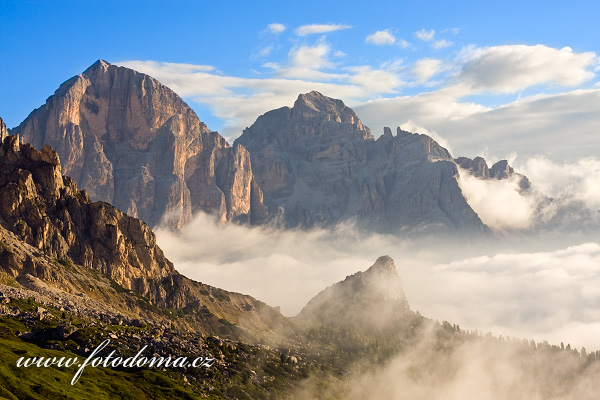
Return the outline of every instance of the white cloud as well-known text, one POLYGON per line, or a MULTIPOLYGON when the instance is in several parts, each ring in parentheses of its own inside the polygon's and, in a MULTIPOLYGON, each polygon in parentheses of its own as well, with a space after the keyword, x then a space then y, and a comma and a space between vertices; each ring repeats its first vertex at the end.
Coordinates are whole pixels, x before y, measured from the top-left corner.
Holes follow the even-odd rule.
POLYGON ((286 30, 286 26, 280 23, 272 23, 268 25, 267 28, 271 33, 278 34, 283 32, 286 30))
POLYGON ((368 36, 365 41, 368 43, 374 44, 380 46, 389 45, 393 45, 396 41, 396 37, 387 30, 381 30, 383 31, 378 31, 368 36))
MULTIPOLYGON (((442 133, 456 147, 456 140, 455 135, 450 137, 444 133, 449 130, 444 126, 454 120, 459 120, 490 109, 479 104, 457 101, 464 93, 464 88, 453 86, 430 92, 422 93, 412 96, 405 96, 372 100, 366 103, 357 105, 354 109, 364 122, 368 126, 375 132, 381 132, 384 126, 391 126, 398 125, 410 119, 419 125, 442 133)), ((464 134, 478 133, 468 131, 464 134)))
MULTIPOLYGON (((438 272, 431 283, 432 287, 440 288, 435 299, 431 294, 430 301, 434 308, 441 307, 436 311, 429 311, 437 315, 442 314, 464 327, 474 328, 483 321, 498 334, 532 338, 537 341, 546 340, 555 343, 563 341, 579 347, 600 348, 600 340, 589 335, 581 336, 582 329, 577 325, 588 325, 588 334, 597 332, 600 313, 596 305, 600 298, 600 244, 591 242, 575 246, 555 245, 554 250, 499 252, 491 256, 484 255, 439 265, 433 268, 438 272), (452 285, 442 283, 452 281, 452 285)), ((527 243, 533 243, 525 239, 519 238, 527 243)))
POLYGON ((468 203, 486 225, 497 229, 522 230, 530 228, 534 222, 537 205, 536 197, 521 195, 519 185, 520 178, 516 176, 510 179, 497 180, 493 179, 485 180, 471 175, 465 170, 459 167, 458 183, 468 203))
POLYGON ((425 41, 432 41, 435 35, 435 30, 429 30, 429 31, 423 28, 415 33, 415 37, 418 39, 425 41))
POLYGON ((266 68, 271 68, 269 69, 277 70, 281 68, 280 64, 279 64, 275 62, 267 62, 262 65, 262 66, 266 68))
POLYGON ((348 79, 349 83, 359 85, 374 94, 377 93, 395 93, 398 88, 406 84, 399 76, 399 73, 401 69, 401 63, 390 63, 392 64, 382 66, 381 68, 375 69, 370 66, 366 66, 350 67, 345 70, 353 72, 348 79))
POLYGON ((460 31, 460 29, 458 28, 448 28, 443 30, 442 29, 442 33, 449 32, 455 35, 457 35, 460 31))
MULTIPOLYGON (((285 66, 279 66, 273 69, 278 77, 292 79, 303 79, 317 81, 341 80, 348 77, 344 74, 323 72, 322 69, 328 69, 332 68, 336 65, 329 59, 332 52, 330 45, 322 39, 312 46, 306 45, 302 45, 292 48, 289 53, 289 63, 285 66)), ((333 53, 334 57, 343 57, 343 55, 338 53, 333 53)))
POLYGON ((294 67, 317 69, 328 68, 332 67, 333 65, 328 58, 331 50, 330 45, 322 41, 313 46, 302 45, 296 48, 292 48, 289 53, 289 55, 291 62, 294 67))
POLYGON ((463 50, 460 58, 465 61, 460 77, 461 81, 471 84, 474 90, 490 90, 505 93, 511 93, 531 86, 548 83, 563 86, 573 86, 581 84, 591 79, 596 75, 588 69, 595 64, 596 56, 594 52, 580 53, 574 53, 571 48, 567 47, 556 49, 542 45, 531 46, 521 45, 507 45, 483 48, 470 47, 463 50))
POLYGON ((399 39, 397 42, 397 44, 400 48, 405 49, 409 48, 412 45, 409 42, 404 39, 399 39))
POLYGON ((421 59, 416 62, 413 67, 412 72, 416 79, 417 83, 421 84, 426 82, 430 80, 435 75, 443 70, 444 68, 442 61, 437 59, 433 59, 425 58, 426 59, 421 59))
POLYGON ((341 24, 311 24, 309 25, 304 25, 296 29, 295 32, 298 36, 305 36, 315 34, 327 33, 351 28, 350 26, 341 24))
MULTIPOLYGON (((421 329, 416 335, 416 340, 389 360, 373 368, 358 367, 347 375, 351 377, 332 387, 329 392, 340 393, 345 400, 375 400, 384 399, 407 400, 540 400, 593 399, 597 397, 596 384, 599 371, 597 363, 590 363, 568 351, 533 350, 529 341, 523 342, 521 337, 515 341, 492 337, 452 341, 451 345, 439 346, 440 338, 434 329, 421 329)), ((312 393, 324 390, 318 382, 312 382, 309 378, 295 397, 303 399, 311 398, 312 393)), ((593 326, 587 325, 587 335, 600 333, 600 323, 593 326)))
POLYGON ((453 45, 453 43, 444 39, 442 39, 432 43, 431 46, 433 49, 438 50, 443 49, 449 47, 453 45))
POLYGON ((515 167, 530 179, 540 191, 547 195, 564 202, 571 201, 579 201, 583 203, 592 210, 600 210, 600 159, 596 158, 585 158, 573 163, 555 162, 544 156, 536 156, 528 159, 523 164, 516 164, 515 167))
POLYGON ((531 232, 535 230, 562 229, 566 231, 582 231, 597 230, 600 225, 600 159, 588 158, 580 160, 576 163, 562 163, 554 162, 543 156, 534 156, 521 163, 510 161, 514 169, 528 178, 532 184, 532 188, 524 192, 520 189, 518 176, 502 180, 490 179, 486 180, 471 176, 468 171, 459 168, 458 182, 467 201, 484 223, 493 228, 512 231, 531 232))
POLYGON ((273 46, 271 45, 267 46, 266 46, 260 49, 256 55, 258 57, 265 57, 269 55, 272 51, 273 50, 273 46))

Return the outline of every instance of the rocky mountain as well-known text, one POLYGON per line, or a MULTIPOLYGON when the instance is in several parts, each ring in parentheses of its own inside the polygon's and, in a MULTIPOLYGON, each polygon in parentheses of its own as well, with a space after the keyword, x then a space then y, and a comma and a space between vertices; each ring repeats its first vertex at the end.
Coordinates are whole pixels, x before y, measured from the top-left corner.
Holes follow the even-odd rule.
POLYGON ((259 117, 253 125, 245 130, 235 143, 243 145, 250 153, 255 178, 274 210, 282 210, 287 226, 309 226, 332 224, 351 219, 355 219, 368 228, 386 232, 448 232, 479 233, 488 232, 487 228, 467 203, 456 180, 457 167, 449 152, 428 136, 406 132, 398 128, 395 136, 388 127, 376 141, 354 112, 341 101, 329 98, 315 91, 299 96, 292 108, 286 107, 271 111, 259 117))
POLYGON ((193 281, 179 274, 157 245, 155 235, 145 223, 138 219, 127 215, 106 202, 91 202, 86 192, 78 189, 72 178, 62 175, 58 154, 46 144, 40 152, 29 144, 20 143, 18 136, 7 136, 0 145, 0 231, 2 239, 0 250, 0 274, 7 280, 13 280, 26 287, 39 286, 36 282, 43 280, 43 287, 50 285, 56 290, 68 293, 79 292, 86 297, 103 303, 105 309, 115 309, 130 316, 137 313, 154 322, 178 315, 185 318, 174 322, 206 333, 217 332, 235 325, 248 332, 272 332, 275 328, 289 325, 280 313, 251 297, 226 291, 193 281))
POLYGON ((381 256, 366 272, 358 272, 327 288, 310 300, 300 313, 297 318, 301 320, 305 320, 349 328, 365 327, 383 329, 400 320, 412 315, 407 299, 404 293, 401 279, 398 275, 394 260, 388 256, 381 256))
POLYGON ((99 60, 82 73, 64 82, 45 104, 31 113, 12 133, 20 134, 24 141, 41 150, 46 143, 57 151, 66 175, 71 176, 79 187, 86 190, 92 200, 109 202, 124 212, 154 226, 166 217, 172 227, 181 227, 197 210, 216 214, 221 221, 229 220, 258 222, 266 216, 261 191, 253 176, 249 154, 242 146, 231 146, 218 133, 210 131, 182 99, 170 89, 147 75, 99 60))

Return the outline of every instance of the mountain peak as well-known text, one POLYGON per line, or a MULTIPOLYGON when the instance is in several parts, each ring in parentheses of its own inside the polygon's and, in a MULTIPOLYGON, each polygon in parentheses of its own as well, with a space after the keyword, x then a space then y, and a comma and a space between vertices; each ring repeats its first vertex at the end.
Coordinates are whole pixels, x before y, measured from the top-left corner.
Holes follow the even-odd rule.
POLYGON ((327 288, 311 299, 298 316, 303 319, 326 321, 329 323, 343 325, 357 323, 374 327, 381 328, 405 314, 409 309, 409 304, 404 293, 401 280, 397 273, 393 259, 388 256, 381 256, 366 272, 358 272, 327 288))
POLYGON ((337 123, 344 127, 344 131, 359 133, 361 139, 371 139, 372 137, 370 129, 362 124, 362 122, 351 108, 347 107, 342 100, 330 98, 316 91, 311 92, 299 95, 291 111, 291 118, 305 121, 316 120, 323 124, 337 123))
POLYGON ((213 213, 221 220, 256 221, 264 217, 260 188, 254 183, 248 153, 242 148, 231 148, 222 136, 209 130, 192 109, 173 91, 149 75, 99 59, 84 72, 64 82, 42 107, 36 110, 13 131, 40 150, 47 143, 60 155, 65 174, 70 176, 96 201, 105 201, 155 227, 165 216, 170 227, 180 228, 198 211, 213 213))
POLYGON ((111 64, 106 61, 102 59, 99 59, 95 62, 89 67, 84 71, 84 74, 90 71, 95 70, 107 70, 113 64, 111 64))
POLYGON ((374 264, 365 272, 365 274, 374 275, 378 275, 384 277, 397 276, 397 270, 394 261, 390 256, 385 255, 378 258, 374 264))
POLYGON ((311 91, 311 92, 299 95, 294 105, 294 108, 305 106, 312 108, 316 111, 327 111, 326 108, 335 108, 340 109, 347 108, 342 100, 335 99, 325 96, 319 92, 315 91, 311 91))

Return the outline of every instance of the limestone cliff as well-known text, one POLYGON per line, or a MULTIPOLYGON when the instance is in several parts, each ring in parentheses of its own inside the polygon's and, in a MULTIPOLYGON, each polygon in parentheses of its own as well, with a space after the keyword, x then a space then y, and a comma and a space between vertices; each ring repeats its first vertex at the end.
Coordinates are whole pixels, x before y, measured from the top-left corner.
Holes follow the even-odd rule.
MULTIPOLYGON (((164 318, 159 311, 165 308, 185 311, 187 320, 196 323, 195 328, 206 333, 218 333, 225 320, 251 330, 269 330, 275 325, 285 325, 285 319, 275 310, 248 296, 232 293, 190 280, 179 274, 157 245, 155 235, 145 223, 122 212, 105 202, 91 202, 86 192, 79 190, 72 179, 62 175, 58 154, 47 144, 39 151, 29 144, 20 144, 18 136, 7 136, 0 145, 0 224, 2 240, 0 251, 0 272, 19 279, 28 274, 61 288, 68 279, 81 283, 80 275, 93 271, 100 273, 86 291, 96 286, 101 277, 105 277, 126 292, 132 291, 149 303, 149 309, 160 314, 154 318, 164 318), (47 261, 56 259, 56 264, 47 261)), ((122 300, 112 300, 107 304, 114 306, 122 300)), ((127 312, 132 307, 124 307, 127 312)))
POLYGON ((283 210, 287 226, 302 226, 325 225, 355 219, 368 228, 386 232, 449 232, 480 233, 488 230, 465 200, 456 180, 457 168, 449 152, 428 136, 409 133, 398 128, 395 137, 388 127, 377 141, 352 110, 340 100, 331 99, 317 92, 299 95, 292 108, 284 107, 264 114, 235 141, 247 148, 251 156, 254 174, 268 201, 274 205, 275 210, 283 210))
POLYGON ((159 223, 164 216, 174 228, 181 227, 196 211, 205 211, 217 215, 220 220, 260 221, 265 215, 261 192, 253 177, 248 152, 241 146, 231 147, 218 133, 210 131, 182 99, 170 89, 147 75, 99 60, 85 71, 63 83, 46 104, 32 112, 12 133, 20 134, 24 141, 40 149, 47 143, 59 153, 65 174, 72 177, 79 186, 86 190, 92 200, 109 202, 121 210, 153 226, 159 223))

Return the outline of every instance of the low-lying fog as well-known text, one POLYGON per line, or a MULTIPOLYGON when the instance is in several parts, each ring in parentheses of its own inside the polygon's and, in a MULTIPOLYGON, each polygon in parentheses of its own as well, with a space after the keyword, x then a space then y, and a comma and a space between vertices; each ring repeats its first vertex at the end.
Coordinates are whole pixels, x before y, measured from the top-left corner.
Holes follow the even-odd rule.
POLYGON ((394 259, 412 309, 434 319, 445 320, 462 327, 507 336, 543 340, 558 344, 562 341, 578 348, 584 346, 589 350, 600 349, 600 241, 591 235, 539 235, 533 238, 518 238, 495 240, 490 244, 461 246, 429 240, 422 242, 375 234, 361 234, 351 224, 339 225, 333 229, 293 230, 282 231, 274 228, 220 225, 207 215, 200 214, 179 234, 162 229, 157 230, 158 243, 179 271, 190 278, 229 290, 251 295, 273 306, 280 306, 284 315, 295 316, 309 299, 328 286, 372 265, 378 256, 389 255, 394 259))
POLYGON ((330 229, 282 230, 266 227, 250 227, 231 224, 220 225, 207 215, 200 214, 180 233, 157 229, 158 243, 179 271, 190 278, 225 289, 251 295, 273 306, 280 306, 284 315, 295 316, 311 298, 326 287, 372 265, 379 256, 388 255, 394 258, 412 309, 434 319, 445 320, 462 327, 507 336, 548 341, 553 344, 568 343, 577 348, 585 346, 588 351, 600 349, 600 242, 599 215, 600 159, 586 159, 574 164, 557 164, 543 157, 534 157, 520 163, 512 160, 515 170, 528 176, 533 184, 532 192, 522 193, 516 180, 478 180, 461 171, 459 181, 466 198, 485 223, 500 232, 500 236, 484 243, 470 244, 454 239, 447 241, 402 239, 388 235, 360 233, 352 224, 342 224, 330 229))

